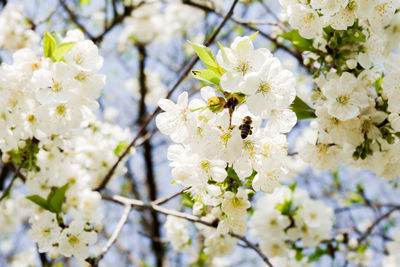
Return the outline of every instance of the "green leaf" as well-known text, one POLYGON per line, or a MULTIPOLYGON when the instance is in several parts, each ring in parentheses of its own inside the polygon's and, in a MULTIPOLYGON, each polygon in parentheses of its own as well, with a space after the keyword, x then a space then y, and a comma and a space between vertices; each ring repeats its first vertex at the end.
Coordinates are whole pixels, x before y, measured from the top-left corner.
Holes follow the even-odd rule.
POLYGON ((45 199, 38 195, 29 195, 31 196, 26 196, 27 199, 33 202, 38 205, 42 208, 46 210, 50 210, 48 206, 47 201, 45 199))
POLYGON ((259 31, 256 32, 249 36, 249 37, 253 42, 255 38, 258 34, 259 32, 259 31))
POLYGON ((50 209, 57 214, 61 212, 63 203, 65 198, 65 194, 68 187, 68 184, 65 184, 65 185, 59 188, 56 187, 52 188, 52 189, 48 196, 47 202, 50 209))
POLYGON ((75 42, 70 42, 68 43, 62 43, 57 47, 56 48, 52 56, 53 61, 59 61, 63 59, 64 54, 68 52, 68 51, 72 49, 72 48, 75 44, 75 42))
POLYGON ((220 75, 212 70, 208 69, 204 69, 202 70, 192 70, 191 72, 194 78, 198 79, 199 80, 214 84, 214 85, 219 86, 220 82, 220 75))
POLYGON ((313 45, 312 47, 313 41, 310 39, 306 39, 301 36, 298 31, 299 30, 292 30, 294 31, 287 32, 281 35, 281 37, 292 42, 292 44, 301 50, 309 50, 309 51, 313 50, 313 45))
POLYGON ((291 215, 291 213, 295 211, 294 207, 292 205, 292 200, 290 200, 284 199, 286 200, 282 203, 278 203, 275 207, 276 210, 280 211, 282 215, 291 215))
POLYGON ((90 0, 79 0, 79 5, 85 4, 86 5, 90 5, 90 0))
POLYGON ((194 202, 194 201, 191 196, 190 193, 185 192, 181 194, 182 204, 187 207, 191 209, 193 208, 194 202))
POLYGON ((293 192, 294 192, 297 186, 297 182, 292 183, 290 186, 289 184, 289 189, 293 192))
POLYGON ((313 253, 308 257, 308 261, 309 263, 317 261, 325 254, 328 254, 326 250, 324 250, 319 247, 317 247, 314 253, 313 253))
POLYGON ((212 54, 211 50, 207 47, 203 45, 197 44, 194 43, 189 41, 190 44, 200 59, 204 64, 207 68, 217 73, 219 73, 219 67, 213 55, 212 54))
POLYGON ((252 174, 249 176, 245 178, 245 181, 243 185, 246 186, 251 186, 254 178, 256 176, 257 172, 258 171, 253 170, 252 174))
POLYGON ((121 141, 114 150, 114 154, 117 156, 128 147, 128 144, 126 142, 122 141, 121 141))
POLYGON ((231 167, 230 166, 227 170, 227 172, 228 176, 238 181, 240 181, 240 179, 235 170, 231 167))
POLYGON ((47 57, 51 58, 55 50, 56 46, 56 42, 53 36, 46 30, 43 44, 43 48, 44 56, 47 57))
POLYGON ((315 111, 315 110, 306 104, 303 100, 296 96, 295 100, 293 102, 290 107, 293 112, 295 112, 298 120, 314 118, 316 118, 315 111))
POLYGON ((62 40, 62 37, 57 32, 53 31, 50 33, 53 38, 54 38, 56 46, 59 46, 62 40))

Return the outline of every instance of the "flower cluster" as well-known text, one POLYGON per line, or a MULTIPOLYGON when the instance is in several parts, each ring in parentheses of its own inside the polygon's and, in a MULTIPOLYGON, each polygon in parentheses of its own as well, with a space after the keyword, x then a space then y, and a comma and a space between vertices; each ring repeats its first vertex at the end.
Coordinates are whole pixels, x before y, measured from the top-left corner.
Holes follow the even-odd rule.
MULTIPOLYGON (((14 53, 12 65, 4 64, 0 66, 0 90, 1 102, 0 113, 1 135, 0 146, 5 161, 10 160, 21 166, 26 174, 25 184, 30 194, 27 198, 33 202, 26 203, 28 214, 19 217, 12 209, 18 203, 12 199, 2 202, 2 232, 12 231, 15 222, 28 215, 31 226, 28 234, 38 245, 40 252, 47 252, 52 258, 61 254, 67 257, 74 256, 82 260, 89 256, 88 246, 96 241, 98 231, 102 228, 100 207, 101 195, 92 189, 100 184, 119 155, 126 147, 130 139, 130 132, 109 124, 95 121, 92 112, 98 105, 96 101, 105 82, 105 75, 96 74, 102 65, 103 60, 93 42, 84 39, 83 34, 78 30, 68 32, 64 40, 54 33, 46 33, 44 40, 44 57, 37 57, 34 51, 28 48, 21 49, 14 53)), ((121 166, 113 173, 113 177, 123 174, 126 170, 121 166)))
MULTIPOLYGON (((247 210, 251 207, 249 197, 256 191, 272 192, 280 179, 285 176, 287 169, 286 165, 287 151, 285 133, 289 132, 296 122, 296 115, 288 108, 295 96, 295 81, 293 75, 282 67, 279 61, 266 49, 254 49, 251 37, 237 37, 230 48, 221 46, 215 61, 208 49, 199 45, 191 44, 209 69, 192 71, 196 78, 207 80, 204 72, 214 76, 209 82, 217 87, 206 86, 201 89, 202 99, 195 98, 189 103, 186 91, 180 95, 176 104, 166 99, 159 100, 159 105, 164 112, 157 116, 156 123, 161 132, 169 136, 176 143, 169 146, 168 157, 175 182, 190 188, 191 196, 194 202, 193 211, 196 215, 205 215, 212 209, 212 216, 219 221, 215 235, 230 239, 226 234, 230 231, 240 234, 246 233, 247 210), (251 185, 252 190, 242 188, 251 185)), ((218 238, 210 237, 210 242, 217 242, 218 238)))
POLYGON ((1 12, 0 17, 0 47, 8 50, 13 51, 24 48, 30 48, 35 50, 39 48, 40 37, 32 30, 32 26, 27 20, 23 14, 23 6, 21 5, 7 4, 1 12))
MULTIPOLYGON (((114 162, 125 147, 130 137, 129 133, 116 126, 105 123, 96 122, 90 124, 81 135, 77 136, 61 150, 57 147, 48 145, 39 151, 37 157, 37 164, 39 171, 28 172, 28 178, 26 185, 32 195, 27 197, 42 208, 35 211, 30 219, 31 227, 30 236, 38 244, 40 252, 47 252, 51 256, 55 257, 61 254, 67 257, 74 256, 82 260, 89 256, 87 244, 92 244, 96 241, 97 233, 102 227, 101 220, 103 215, 100 211, 101 195, 92 189, 98 185, 107 173, 110 162, 114 162), (40 199, 48 199, 57 194, 64 199, 59 211, 50 205, 41 205, 40 199), (60 193, 61 188, 65 191, 60 193)), ((122 174, 126 171, 121 167, 114 173, 114 177, 122 174)))
POLYGON ((399 151, 398 126, 398 78, 399 69, 397 65, 398 57, 393 51, 400 37, 398 30, 399 14, 396 10, 400 9, 399 2, 389 0, 375 1, 323 1, 315 0, 306 4, 295 1, 281 1, 287 13, 289 25, 296 31, 282 34, 283 38, 290 40, 307 51, 305 63, 314 75, 314 81, 318 87, 312 91, 311 100, 314 105, 316 119, 311 122, 311 131, 306 131, 306 138, 301 138, 298 147, 301 157, 317 169, 325 170, 335 167, 339 162, 370 169, 379 176, 391 179, 398 176, 399 166, 396 155, 399 151))
POLYGON ((70 138, 91 116, 91 110, 95 109, 98 105, 95 99, 100 96, 100 92, 105 82, 105 76, 96 73, 102 65, 103 61, 102 57, 98 55, 98 50, 94 43, 84 39, 83 34, 78 30, 68 31, 66 39, 56 41, 59 37, 53 37, 48 32, 45 39, 46 57, 38 57, 33 50, 26 48, 14 52, 12 65, 2 64, 0 68, 0 150, 5 153, 11 150, 18 150, 26 145, 26 140, 34 140, 42 145, 57 141, 61 142, 65 138, 70 138))
POLYGON ((285 257, 290 253, 290 249, 295 247, 298 251, 301 248, 317 246, 321 241, 330 237, 330 233, 333 225, 333 210, 321 201, 314 200, 310 198, 307 192, 301 189, 284 187, 277 187, 272 194, 266 195, 257 202, 255 211, 249 222, 250 234, 255 237, 260 238, 260 247, 268 257, 285 257))

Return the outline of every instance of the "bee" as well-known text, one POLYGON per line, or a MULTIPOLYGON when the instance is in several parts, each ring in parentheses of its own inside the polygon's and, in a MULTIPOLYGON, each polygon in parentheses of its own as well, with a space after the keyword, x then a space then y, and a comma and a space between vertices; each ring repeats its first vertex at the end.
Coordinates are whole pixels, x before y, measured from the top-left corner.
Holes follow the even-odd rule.
POLYGON ((243 139, 247 139, 245 138, 249 137, 247 136, 252 134, 252 129, 253 127, 251 126, 252 122, 252 120, 250 116, 246 116, 245 118, 244 116, 243 123, 239 126, 239 130, 241 130, 241 138, 243 139))

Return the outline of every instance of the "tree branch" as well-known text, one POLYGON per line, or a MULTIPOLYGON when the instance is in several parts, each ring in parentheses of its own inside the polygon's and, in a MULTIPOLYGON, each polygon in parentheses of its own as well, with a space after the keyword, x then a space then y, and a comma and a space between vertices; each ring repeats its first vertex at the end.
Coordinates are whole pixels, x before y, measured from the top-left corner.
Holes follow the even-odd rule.
POLYGON ((390 209, 390 210, 383 214, 374 221, 373 224, 368 227, 366 231, 362 234, 358 240, 359 244, 360 243, 366 239, 371 233, 376 226, 383 220, 387 218, 395 211, 400 209, 400 207, 396 206, 390 209))
POLYGON ((107 243, 101 251, 101 253, 93 260, 87 260, 94 266, 98 266, 99 263, 103 258, 108 251, 116 241, 123 227, 127 221, 131 210, 131 205, 125 205, 125 208, 123 213, 114 231, 109 239, 107 243))
POLYGON ((174 194, 164 198, 153 201, 153 204, 157 205, 161 205, 176 197, 180 195, 191 188, 191 186, 187 187, 182 189, 182 190, 175 193, 174 194))
MULTIPOLYGON (((198 217, 190 214, 177 211, 165 208, 162 207, 153 203, 147 204, 140 200, 132 199, 117 195, 111 195, 113 196, 102 194, 102 199, 125 205, 130 205, 134 208, 152 210, 162 214, 167 215, 173 216, 187 220, 195 223, 199 223, 213 228, 216 228, 217 225, 214 223, 205 221, 198 217)), ((267 256, 261 251, 259 247, 251 242, 243 236, 236 234, 230 231, 228 234, 244 242, 247 246, 255 251, 263 260, 268 266, 273 267, 267 256)))
POLYGON ((19 175, 21 168, 25 161, 23 160, 20 165, 19 165, 15 171, 11 180, 9 184, 5 190, 3 192, 2 196, 0 197, 0 201, 2 201, 9 193, 13 185, 13 184, 19 175))

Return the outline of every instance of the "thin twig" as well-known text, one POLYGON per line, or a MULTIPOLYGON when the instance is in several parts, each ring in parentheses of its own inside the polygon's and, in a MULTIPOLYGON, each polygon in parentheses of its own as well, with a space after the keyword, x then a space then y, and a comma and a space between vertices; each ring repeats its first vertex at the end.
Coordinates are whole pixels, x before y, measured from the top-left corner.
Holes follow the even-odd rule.
POLYGON ((13 184, 19 175, 21 168, 25 161, 23 160, 20 165, 19 165, 15 171, 13 176, 9 184, 5 190, 3 192, 2 196, 0 197, 0 201, 2 201, 9 193, 13 185, 13 184))
MULTIPOLYGON (((260 35, 268 39, 274 43, 277 47, 284 50, 290 54, 298 60, 299 64, 305 67, 303 63, 303 59, 301 53, 297 52, 299 51, 294 51, 283 45, 279 43, 278 43, 277 39, 265 32, 255 27, 253 22, 246 21, 232 17, 229 19, 236 23, 245 27, 250 30, 259 32, 260 35)), ((224 16, 223 13, 220 12, 211 8, 198 3, 194 2, 190 0, 185 0, 181 3, 194 7, 196 7, 204 11, 213 13, 221 17, 224 16)))
POLYGON ((191 188, 191 186, 184 188, 180 191, 175 193, 174 194, 167 197, 156 200, 152 202, 153 204, 157 205, 161 205, 176 197, 180 195, 191 188))
MULTIPOLYGON (((134 147, 138 139, 146 132, 146 128, 155 116, 161 110, 158 106, 143 122, 136 135, 131 142, 119 157, 102 181, 102 183, 94 190, 99 191, 105 188, 115 171, 119 164, 122 160, 129 152, 132 147, 134 147)), ((177 88, 183 81, 190 72, 193 67, 199 60, 198 56, 195 56, 190 62, 184 69, 184 70, 167 94, 166 98, 168 99, 177 88)), ((225 16, 223 20, 215 31, 211 37, 205 44, 207 46, 214 42, 215 38, 232 15, 235 7, 239 0, 234 0, 229 11, 225 16)))
POLYGON ((101 253, 95 258, 93 262, 93 266, 98 266, 99 263, 111 247, 116 241, 123 227, 127 221, 129 216, 130 210, 131 212, 132 206, 130 205, 125 205, 125 208, 123 213, 114 231, 108 241, 101 251, 101 253))
POLYGON ((394 207, 385 213, 383 214, 375 220, 373 224, 368 227, 366 231, 362 234, 358 240, 358 243, 360 243, 365 240, 368 236, 379 223, 383 220, 387 218, 395 211, 400 209, 400 207, 396 206, 397 207, 394 207))
MULTIPOLYGON (((205 221, 198 217, 190 214, 181 212, 174 210, 164 208, 153 203, 147 204, 140 200, 132 199, 117 195, 111 195, 113 196, 102 194, 102 199, 125 205, 130 205, 137 208, 157 211, 159 213, 166 215, 174 216, 180 218, 196 223, 202 224, 214 228, 218 225, 212 222, 205 221)), ((228 234, 244 242, 247 246, 255 251, 263 260, 268 266, 273 267, 267 256, 263 253, 259 247, 251 242, 243 236, 236 234, 230 231, 228 234)))

